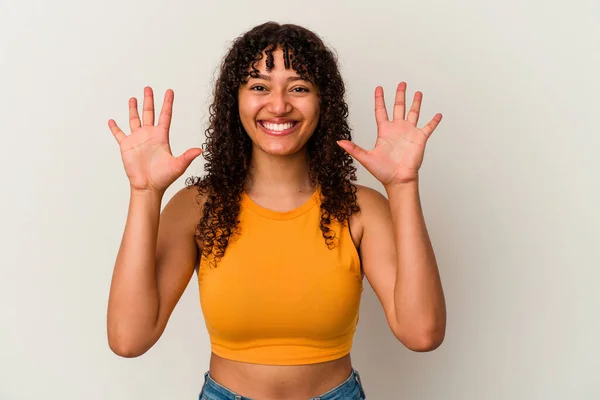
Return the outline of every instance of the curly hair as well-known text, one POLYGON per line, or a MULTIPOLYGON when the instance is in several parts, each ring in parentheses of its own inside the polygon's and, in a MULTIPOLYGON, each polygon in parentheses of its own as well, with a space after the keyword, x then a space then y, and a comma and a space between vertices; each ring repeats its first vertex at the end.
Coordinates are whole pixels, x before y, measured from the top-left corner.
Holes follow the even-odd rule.
POLYGON ((252 29, 235 39, 232 46, 223 59, 214 89, 214 98, 209 110, 209 127, 205 130, 206 140, 203 147, 205 177, 187 177, 186 186, 197 186, 199 195, 209 193, 203 208, 201 220, 197 226, 196 236, 203 244, 202 256, 214 255, 210 265, 215 265, 224 255, 231 235, 237 232, 242 194, 251 159, 252 142, 241 124, 238 106, 238 91, 241 85, 245 85, 249 78, 258 75, 256 64, 266 55, 266 69, 271 70, 274 64, 272 52, 279 48, 283 50, 285 69, 291 68, 303 78, 317 86, 320 98, 320 117, 315 130, 306 145, 309 162, 309 179, 311 186, 320 185, 321 195, 321 210, 320 227, 327 246, 331 249, 334 245, 335 234, 329 229, 332 217, 341 223, 348 221, 351 215, 360 211, 356 196, 357 187, 351 183, 357 180, 352 157, 336 144, 337 140, 351 140, 351 131, 347 122, 348 106, 344 99, 345 87, 337 65, 336 57, 316 34, 298 25, 267 22, 252 29))

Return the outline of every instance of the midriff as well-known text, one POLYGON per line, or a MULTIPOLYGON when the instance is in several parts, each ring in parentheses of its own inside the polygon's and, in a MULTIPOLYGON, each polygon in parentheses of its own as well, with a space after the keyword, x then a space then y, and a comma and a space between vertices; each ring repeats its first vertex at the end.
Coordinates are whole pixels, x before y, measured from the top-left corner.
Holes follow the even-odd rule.
POLYGON ((345 381, 350 375, 352 371, 350 354, 335 360, 320 363, 288 366, 255 364, 229 360, 212 353, 209 368, 211 378, 221 385, 243 396, 263 400, 304 400, 318 396, 334 388, 345 381))

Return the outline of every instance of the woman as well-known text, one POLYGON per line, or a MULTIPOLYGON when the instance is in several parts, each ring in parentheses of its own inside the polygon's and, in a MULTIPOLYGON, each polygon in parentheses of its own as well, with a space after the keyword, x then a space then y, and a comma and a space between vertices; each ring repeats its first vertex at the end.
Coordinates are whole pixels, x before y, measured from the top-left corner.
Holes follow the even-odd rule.
POLYGON ((375 90, 375 111, 378 129, 376 147, 369 152, 353 144, 347 122, 348 107, 344 100, 344 87, 335 58, 317 35, 299 26, 268 23, 256 27, 238 38, 224 59, 215 89, 205 150, 193 148, 174 158, 168 143, 174 93, 168 89, 156 127, 152 89, 145 88, 142 121, 139 117, 136 98, 129 99, 131 135, 125 135, 112 119, 108 124, 119 145, 130 186, 130 203, 125 230, 115 265, 108 307, 108 338, 111 349, 120 356, 135 357, 144 353, 159 339, 174 308, 195 271, 198 275, 201 305, 211 342, 212 353, 200 399, 365 399, 358 372, 351 366, 350 351, 357 322, 363 278, 367 277, 382 304, 390 328, 399 341, 414 351, 429 351, 440 345, 445 333, 445 301, 437 267, 420 206, 417 178, 427 140, 442 118, 439 113, 424 128, 417 128, 422 93, 417 92, 410 110, 405 118, 405 82, 398 86, 392 119, 388 118, 381 86, 375 90), (177 192, 160 213, 161 199, 168 188, 202 152, 205 159, 206 176, 188 180, 188 187, 177 192), (351 182, 356 180, 353 156, 384 185, 389 201, 377 191, 351 182))

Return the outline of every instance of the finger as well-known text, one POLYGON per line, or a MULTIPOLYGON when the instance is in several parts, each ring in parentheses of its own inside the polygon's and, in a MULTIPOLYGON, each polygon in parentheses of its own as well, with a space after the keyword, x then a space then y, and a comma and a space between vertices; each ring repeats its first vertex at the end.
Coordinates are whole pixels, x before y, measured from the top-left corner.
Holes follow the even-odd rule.
POLYGON ((124 132, 119 128, 114 120, 110 119, 108 122, 109 127, 113 135, 119 144, 120 144, 122 140, 126 138, 126 136, 124 132))
POLYGON ((137 100, 134 96, 129 101, 129 123, 131 132, 132 132, 138 129, 141 125, 140 117, 139 116, 137 100))
POLYGON ((165 92, 165 96, 159 117, 158 126, 164 127, 168 130, 170 127, 172 115, 173 104, 174 98, 174 94, 173 90, 169 89, 165 92))
POLYGON ((377 124, 382 122, 389 121, 387 111, 385 105, 383 89, 381 86, 377 86, 375 90, 375 115, 377 124))
POLYGON ((154 126, 154 103, 153 92, 151 88, 147 86, 144 89, 143 113, 143 126, 154 126))
POLYGON ((397 88, 395 99, 393 114, 393 120, 400 120, 398 119, 405 120, 405 101, 406 103, 405 96, 406 88, 407 84, 405 82, 401 82, 397 88))
POLYGON ((422 131, 428 138, 431 134, 437 127, 442 118, 442 114, 438 112, 433 118, 427 125, 422 128, 422 131))
POLYGON ((192 161, 196 158, 202 153, 202 149, 198 148, 191 148, 178 157, 176 159, 178 165, 177 166, 182 173, 188 168, 192 161))
POLYGON ((347 140, 341 140, 336 143, 341 147, 353 157, 357 160, 362 164, 367 160, 368 156, 368 151, 364 149, 352 142, 347 140))
POLYGON ((414 96, 414 98, 413 103, 409 112, 406 120, 412 125, 416 127, 418 122, 421 105, 423 95, 422 93, 417 91, 414 96))

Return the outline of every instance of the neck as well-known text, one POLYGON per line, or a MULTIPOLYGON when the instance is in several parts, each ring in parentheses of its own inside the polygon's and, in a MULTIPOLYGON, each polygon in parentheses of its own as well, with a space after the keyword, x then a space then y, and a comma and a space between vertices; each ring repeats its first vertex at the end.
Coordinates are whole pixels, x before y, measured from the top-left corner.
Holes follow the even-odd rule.
POLYGON ((246 191, 250 192, 276 196, 291 195, 301 192, 312 192, 315 190, 310 185, 308 171, 309 159, 305 150, 289 155, 282 156, 272 155, 253 149, 252 158, 245 187, 246 191))

